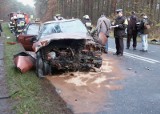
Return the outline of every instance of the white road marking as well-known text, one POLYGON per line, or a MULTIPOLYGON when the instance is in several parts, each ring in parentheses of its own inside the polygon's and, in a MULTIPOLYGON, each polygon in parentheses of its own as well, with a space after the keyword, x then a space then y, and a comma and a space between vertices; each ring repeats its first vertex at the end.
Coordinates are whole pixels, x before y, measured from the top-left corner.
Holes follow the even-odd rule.
MULTIPOLYGON (((134 54, 129 53, 125 52, 124 51, 124 55, 129 57, 132 58, 144 61, 150 63, 155 64, 156 63, 160 63, 160 61, 149 58, 148 58, 134 54)), ((116 52, 116 50, 111 48, 109 48, 109 51, 114 52, 116 52)))

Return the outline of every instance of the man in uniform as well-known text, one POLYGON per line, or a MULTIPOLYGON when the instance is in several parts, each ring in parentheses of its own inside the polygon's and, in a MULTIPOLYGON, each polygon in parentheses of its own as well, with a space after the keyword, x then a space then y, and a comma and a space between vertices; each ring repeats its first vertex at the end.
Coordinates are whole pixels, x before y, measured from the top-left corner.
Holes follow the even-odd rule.
POLYGON ((136 50, 137 42, 137 28, 136 24, 138 20, 137 15, 136 17, 134 10, 133 12, 132 10, 131 15, 128 19, 127 35, 127 48, 125 49, 129 49, 130 47, 130 43, 132 37, 133 39, 133 49, 136 50))
POLYGON ((122 56, 123 56, 123 52, 124 48, 123 38, 125 35, 125 30, 128 24, 128 21, 127 20, 123 15, 122 9, 117 9, 116 11, 117 15, 117 19, 116 17, 114 25, 115 26, 114 30, 114 34, 116 47, 116 53, 113 55, 122 56))

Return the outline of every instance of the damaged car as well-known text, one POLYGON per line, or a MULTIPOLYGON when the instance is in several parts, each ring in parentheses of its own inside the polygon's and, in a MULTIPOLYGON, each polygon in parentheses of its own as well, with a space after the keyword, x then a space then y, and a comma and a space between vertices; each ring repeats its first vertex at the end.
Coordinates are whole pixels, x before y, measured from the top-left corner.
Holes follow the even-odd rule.
MULTIPOLYGON (((100 68, 102 64, 102 60, 101 55, 102 54, 101 49, 99 44, 95 42, 93 38, 91 37, 86 28, 83 24, 79 19, 67 19, 69 20, 52 21, 44 23, 37 37, 32 39, 32 38, 29 40, 35 42, 32 47, 36 55, 35 64, 36 69, 36 73, 38 77, 44 77, 47 75, 51 75, 55 73, 55 71, 60 70, 70 70, 74 71, 81 70, 89 70, 93 68, 100 68)), ((16 58, 18 57, 17 55, 16 58)))

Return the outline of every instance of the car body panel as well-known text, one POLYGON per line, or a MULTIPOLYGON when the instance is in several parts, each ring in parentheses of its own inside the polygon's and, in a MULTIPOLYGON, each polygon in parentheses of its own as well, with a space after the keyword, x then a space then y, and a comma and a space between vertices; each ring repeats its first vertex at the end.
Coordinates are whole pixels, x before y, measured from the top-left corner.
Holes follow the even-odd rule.
POLYGON ((53 33, 55 34, 51 34, 46 36, 35 43, 33 45, 33 47, 32 47, 35 52, 36 52, 41 48, 49 44, 50 42, 51 41, 56 40, 54 41, 59 40, 67 40, 71 39, 78 40, 82 39, 87 40, 93 40, 93 38, 89 35, 85 33, 53 33))
POLYGON ((33 38, 34 40, 37 36, 40 29, 41 24, 39 23, 30 23, 30 25, 29 23, 25 29, 24 29, 22 34, 20 34, 18 38, 18 42, 21 43, 26 51, 33 51, 32 46, 34 42, 33 43, 33 38), (38 29, 32 32, 28 32, 31 31, 32 31, 32 29, 38 29), (34 27, 35 25, 39 27, 34 27), (31 30, 30 27, 32 27, 32 28, 31 30))
POLYGON ((35 56, 36 54, 33 52, 21 52, 15 55, 14 56, 14 60, 13 58, 14 62, 14 63, 16 67, 21 73, 25 73, 30 70, 34 68, 35 68, 36 59, 35 56))
POLYGON ((32 46, 33 44, 32 39, 36 37, 33 35, 19 35, 18 40, 19 43, 21 43, 26 51, 33 51, 32 46))

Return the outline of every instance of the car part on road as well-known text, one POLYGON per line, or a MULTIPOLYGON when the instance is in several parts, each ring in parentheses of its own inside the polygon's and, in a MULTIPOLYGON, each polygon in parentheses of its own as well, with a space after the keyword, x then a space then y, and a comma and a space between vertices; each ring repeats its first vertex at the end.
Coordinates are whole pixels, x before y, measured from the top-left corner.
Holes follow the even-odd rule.
POLYGON ((14 45, 17 43, 15 42, 7 42, 7 44, 14 45))
POLYGON ((15 55, 14 56, 14 63, 17 69, 19 69, 21 73, 24 73, 34 68, 35 66, 35 57, 33 57, 34 55, 34 53, 30 54, 32 53, 22 52, 20 53, 19 53, 15 55))

